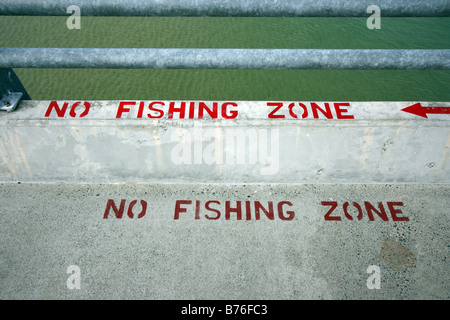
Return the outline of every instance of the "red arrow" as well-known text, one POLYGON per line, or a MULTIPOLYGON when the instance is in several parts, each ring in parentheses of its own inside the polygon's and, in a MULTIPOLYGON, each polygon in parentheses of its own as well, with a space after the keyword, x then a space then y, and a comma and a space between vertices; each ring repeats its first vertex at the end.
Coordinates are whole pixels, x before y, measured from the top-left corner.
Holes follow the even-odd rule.
POLYGON ((450 107, 430 107, 432 106, 426 107, 422 107, 421 103, 417 103, 410 106, 400 110, 406 112, 426 118, 428 118, 426 114, 450 114, 450 107))

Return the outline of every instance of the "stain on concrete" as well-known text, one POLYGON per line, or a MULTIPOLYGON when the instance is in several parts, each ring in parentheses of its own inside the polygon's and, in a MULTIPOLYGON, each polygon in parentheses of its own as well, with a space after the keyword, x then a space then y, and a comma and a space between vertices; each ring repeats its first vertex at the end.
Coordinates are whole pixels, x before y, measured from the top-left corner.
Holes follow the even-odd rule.
POLYGON ((384 144, 382 149, 382 153, 386 152, 390 144, 391 146, 394 143, 392 139, 388 139, 384 144))
POLYGON ((427 164, 426 167, 431 169, 432 168, 436 165, 435 162, 431 162, 427 164))
POLYGON ((380 157, 377 164, 377 169, 381 168, 380 167, 381 162, 384 155, 387 151, 390 145, 394 144, 394 142, 390 137, 384 144, 381 150, 381 151, 380 157))
POLYGON ((401 271, 407 268, 411 268, 415 266, 415 258, 413 253, 405 246, 397 242, 390 237, 389 237, 381 244, 379 256, 386 265, 389 268, 395 271, 401 271))

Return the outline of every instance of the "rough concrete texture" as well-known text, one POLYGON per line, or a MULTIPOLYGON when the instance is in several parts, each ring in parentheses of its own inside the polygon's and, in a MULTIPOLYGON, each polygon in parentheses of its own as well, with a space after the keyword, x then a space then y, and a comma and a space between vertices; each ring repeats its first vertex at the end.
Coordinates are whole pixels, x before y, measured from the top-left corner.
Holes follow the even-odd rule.
POLYGON ((449 271, 448 260, 450 192, 447 185, 323 185, 308 184, 286 185, 91 184, 55 184, 5 183, 0 186, 0 299, 449 299, 449 271), (251 220, 246 220, 245 201, 253 207, 257 200, 267 209, 269 200, 273 202, 275 213, 272 221, 261 210, 261 219, 256 221, 253 210, 251 220), (374 213, 374 221, 370 221, 363 203, 368 202, 377 208, 381 201, 387 213, 388 222, 374 213), (80 267, 80 289, 68 289, 67 280, 72 275, 66 272, 71 264, 80 267), (366 271, 371 264, 380 267, 380 289, 369 289, 366 282, 372 274, 366 271), (126 200, 123 217, 118 220, 113 211, 104 219, 106 204, 111 198, 119 208, 122 199, 126 200), (230 221, 224 218, 225 201, 230 201, 232 207, 242 200, 242 220, 236 220, 236 213, 231 213, 230 221), (283 207, 285 215, 289 210, 296 212, 293 220, 281 220, 277 213, 277 203, 288 201, 293 205, 283 207), (330 216, 340 216, 342 221, 324 221, 330 206, 321 203, 337 201, 338 206, 330 216), (192 204, 181 205, 187 212, 180 212, 178 220, 173 219, 177 200, 192 200, 192 204), (207 220, 217 213, 205 210, 205 201, 220 201, 210 206, 221 211, 219 220, 207 220), (410 221, 393 221, 387 202, 395 203, 396 216, 410 221), (139 200, 144 200, 148 204, 145 216, 136 218, 142 207, 139 200), (139 201, 132 209, 133 219, 128 217, 127 210, 132 199, 139 201), (362 219, 358 220, 354 201, 362 207, 362 219), (344 202, 349 202, 347 212, 354 220, 346 218, 343 208, 344 202), (199 219, 195 219, 196 200, 200 200, 199 219))
MULTIPOLYGON (((24 101, 14 113, 0 113, 0 181, 19 182, 152 183, 170 182, 181 183, 417 183, 450 183, 450 135, 448 114, 430 114, 428 119, 401 110, 417 102, 349 102, 342 105, 339 119, 337 103, 317 102, 318 107, 331 110, 328 119, 318 110, 315 118, 311 102, 281 102, 283 107, 274 113, 281 118, 267 118, 276 108, 272 102, 256 101, 240 101, 225 109, 226 102, 202 102, 210 108, 215 104, 218 109, 218 119, 212 119, 205 110, 204 118, 199 119, 199 102, 164 101, 152 106, 165 114, 161 119, 148 118, 150 101, 133 101, 121 107, 121 101, 93 101, 87 114, 82 102, 24 101), (168 116, 171 102, 177 108, 186 107, 183 119, 179 119, 181 112, 174 112, 173 120, 168 116), (237 118, 223 119, 221 111, 238 112, 237 118), (193 119, 188 119, 188 106, 193 106, 193 119), (55 105, 67 111, 59 117, 55 105), (289 115, 293 111, 297 119, 289 115)), ((427 102, 422 105, 450 107, 450 103, 427 102)))

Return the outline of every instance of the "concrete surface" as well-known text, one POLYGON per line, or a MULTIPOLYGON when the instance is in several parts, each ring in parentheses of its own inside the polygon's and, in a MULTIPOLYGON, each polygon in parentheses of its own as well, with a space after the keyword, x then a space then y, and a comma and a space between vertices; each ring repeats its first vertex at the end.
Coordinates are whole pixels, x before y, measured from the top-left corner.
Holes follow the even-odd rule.
MULTIPOLYGON (((235 102, 163 101, 56 101, 23 101, 15 112, 0 114, 0 181, 19 182, 61 182, 114 183, 133 182, 156 183, 176 182, 183 183, 438 183, 450 183, 450 114, 428 114, 428 119, 401 110, 418 102, 289 102, 239 101, 235 102), (183 116, 180 111, 169 112, 172 104, 174 110, 179 110, 183 102, 186 108, 183 116), (213 109, 216 104, 217 112, 211 116, 206 109, 213 109), (200 102, 206 107, 201 115, 200 102), (150 106, 161 111, 150 111, 150 106)), ((449 110, 450 102, 422 102, 423 106, 434 106, 449 110)))
POLYGON ((447 185, 392 185, 274 184, 270 185, 186 184, 122 184, 2 183, 0 187, 0 299, 401 299, 449 299, 449 267, 448 260, 450 191, 447 185), (379 267, 380 289, 368 289, 367 282, 373 272, 366 272, 371 265, 379 267), (254 201, 258 201, 270 214, 269 201, 273 203, 274 215, 271 221, 262 210, 260 220, 255 220, 254 201), (229 221, 225 216, 226 200, 232 208, 241 200, 243 220, 237 220, 236 212, 231 212, 229 221), (69 289, 67 283, 73 275, 70 266, 78 266, 80 289, 69 289), (365 201, 374 206, 381 214, 373 213, 373 222, 368 218, 365 201), (179 205, 179 219, 174 219, 177 200, 191 200, 192 204, 179 205), (216 212, 205 209, 205 202, 214 200, 209 207, 221 210, 221 217, 215 221, 216 212), (332 205, 322 203, 337 202, 338 206, 329 216, 335 220, 324 220, 332 205), (124 198, 123 217, 118 219, 111 204, 116 204, 118 213, 124 198), (284 201, 291 203, 282 205, 282 215, 278 216, 278 204, 284 201), (247 220, 246 201, 251 208, 251 220, 247 220), (387 213, 383 221, 379 201, 387 213), (358 219, 359 212, 353 202, 361 207, 362 219, 358 219), (353 220, 347 218, 343 209, 347 201, 346 212, 353 220), (196 200, 200 203, 196 220, 196 200), (280 217, 294 217, 285 221, 280 217))

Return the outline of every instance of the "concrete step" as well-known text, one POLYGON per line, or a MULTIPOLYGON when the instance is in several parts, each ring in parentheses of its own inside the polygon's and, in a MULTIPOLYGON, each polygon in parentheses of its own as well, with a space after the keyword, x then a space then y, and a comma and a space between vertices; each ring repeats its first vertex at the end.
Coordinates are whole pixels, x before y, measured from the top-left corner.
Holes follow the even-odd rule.
POLYGON ((237 101, 233 102, 191 101, 23 101, 15 112, 0 114, 0 181, 121 183, 125 182, 238 183, 446 183, 450 182, 449 161, 450 135, 450 103, 440 102, 305 102, 237 101))
POLYGON ((448 210, 450 201, 448 185, 284 184, 273 185, 183 184, 125 184, 3 183, 0 187, 0 206, 2 210, 0 225, 0 299, 288 299, 449 299, 448 249, 449 237, 448 210))

